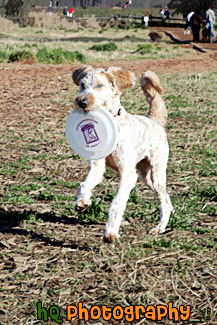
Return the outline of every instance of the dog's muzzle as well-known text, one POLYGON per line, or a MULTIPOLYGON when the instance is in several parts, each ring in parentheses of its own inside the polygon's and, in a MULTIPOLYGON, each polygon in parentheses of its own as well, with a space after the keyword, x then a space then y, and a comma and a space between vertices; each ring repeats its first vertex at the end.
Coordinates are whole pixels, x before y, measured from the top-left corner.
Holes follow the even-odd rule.
POLYGON ((81 99, 77 101, 79 107, 83 109, 85 109, 88 105, 88 100, 86 99, 81 99))

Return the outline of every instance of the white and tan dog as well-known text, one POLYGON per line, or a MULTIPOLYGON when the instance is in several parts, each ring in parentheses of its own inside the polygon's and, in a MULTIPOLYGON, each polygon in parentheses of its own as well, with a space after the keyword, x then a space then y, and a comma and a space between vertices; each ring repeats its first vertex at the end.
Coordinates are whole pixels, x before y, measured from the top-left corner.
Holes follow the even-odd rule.
POLYGON ((78 196, 76 203, 75 209, 79 211, 85 210, 91 203, 92 189, 101 182, 106 168, 106 165, 119 172, 121 178, 118 191, 113 201, 109 210, 109 214, 104 233, 104 241, 110 243, 119 237, 119 230, 122 219, 130 193, 137 181, 137 171, 145 182, 158 196, 160 201, 160 222, 156 227, 151 230, 152 235, 164 232, 169 220, 170 214, 173 209, 169 196, 166 190, 166 172, 169 150, 166 133, 164 127, 167 117, 167 111, 163 100, 160 95, 162 91, 158 76, 149 70, 142 75, 140 82, 150 107, 149 113, 148 117, 128 114, 120 103, 120 93, 127 88, 132 88, 135 83, 135 74, 116 67, 112 67, 107 70, 101 69, 94 69, 88 65, 75 70, 72 75, 73 80, 80 89, 79 95, 74 99, 75 110, 87 112, 95 110, 101 107, 106 108, 114 117, 117 121, 119 132, 119 138, 118 143, 114 151, 107 158, 88 162, 90 166, 88 175, 85 180, 80 184, 78 196))

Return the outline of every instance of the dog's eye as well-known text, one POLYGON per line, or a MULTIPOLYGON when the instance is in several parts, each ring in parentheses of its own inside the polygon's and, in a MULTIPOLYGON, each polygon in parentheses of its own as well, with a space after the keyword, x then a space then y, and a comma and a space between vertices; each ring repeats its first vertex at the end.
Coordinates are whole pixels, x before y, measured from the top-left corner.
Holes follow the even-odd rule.
POLYGON ((97 88, 101 88, 103 86, 101 84, 97 84, 96 87, 97 88))

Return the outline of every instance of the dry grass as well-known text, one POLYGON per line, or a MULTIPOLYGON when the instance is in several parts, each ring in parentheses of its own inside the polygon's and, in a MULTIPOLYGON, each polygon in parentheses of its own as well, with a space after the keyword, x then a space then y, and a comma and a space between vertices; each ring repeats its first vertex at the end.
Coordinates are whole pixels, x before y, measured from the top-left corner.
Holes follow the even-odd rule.
POLYGON ((47 28, 45 29, 33 27, 20 28, 16 27, 12 32, 8 33, 6 29, 3 29, 1 50, 9 54, 13 51, 24 49, 29 49, 35 56, 39 49, 46 47, 49 51, 58 48, 63 48, 70 51, 78 51, 86 56, 87 63, 96 62, 110 62, 114 60, 121 60, 123 61, 130 60, 146 59, 173 58, 186 56, 190 53, 194 53, 192 49, 184 49, 168 42, 166 37, 162 34, 163 37, 161 42, 157 43, 152 43, 150 52, 142 53, 137 50, 139 45, 150 44, 149 30, 134 29, 128 30, 91 28, 67 29, 64 28, 58 29, 47 28), (118 50, 111 52, 98 52, 89 49, 94 45, 109 43, 110 41, 114 42, 118 48, 118 50))

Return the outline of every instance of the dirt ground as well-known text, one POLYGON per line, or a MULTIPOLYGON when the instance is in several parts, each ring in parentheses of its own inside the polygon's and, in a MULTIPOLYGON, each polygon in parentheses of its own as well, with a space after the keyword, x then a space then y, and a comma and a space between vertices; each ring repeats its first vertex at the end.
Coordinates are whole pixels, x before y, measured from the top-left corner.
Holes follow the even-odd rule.
MULTIPOLYGON (((101 239, 105 222, 92 223, 78 222, 74 215, 60 216, 54 214, 44 191, 40 202, 36 204, 27 203, 20 205, 15 201, 16 208, 13 208, 14 197, 8 199, 9 203, 1 207, 0 234, 0 282, 3 289, 0 288, 0 325, 17 324, 31 324, 38 323, 32 315, 35 314, 35 307, 38 300, 46 301, 47 306, 54 302, 62 307, 82 300, 87 307, 103 301, 113 305, 117 303, 125 305, 133 304, 138 297, 140 302, 160 304, 165 301, 178 301, 184 305, 189 302, 197 305, 191 324, 216 324, 216 290, 216 277, 212 260, 215 252, 208 254, 203 260, 203 254, 199 252, 167 249, 167 239, 172 241, 178 236, 176 230, 167 234, 165 245, 160 252, 154 242, 153 246, 145 246, 141 239, 144 235, 144 223, 138 220, 127 222, 127 234, 124 238, 125 244, 119 243, 115 246, 109 247, 101 245, 101 239), (26 213, 30 208, 41 219, 41 223, 26 221, 26 213), (205 310, 203 320, 196 314, 199 309, 205 310), (203 278, 200 286, 197 274, 202 274, 203 278), (146 248, 151 255, 143 255, 146 248), (142 246, 141 251, 137 249, 140 242, 142 246), (11 224, 8 220, 16 219, 11 224)), ((72 150, 61 143, 64 132, 64 122, 73 105, 74 93, 72 86, 71 72, 81 64, 59 65, 5 63, 0 65, 0 97, 1 143, 2 148, 1 165, 7 165, 7 161, 13 163, 14 173, 8 168, 7 173, 0 173, 0 196, 7 194, 7 187, 24 186, 33 179, 35 183, 46 180, 47 175, 57 176, 64 175, 64 181, 81 182, 87 169, 87 163, 70 156, 72 150), (27 171, 22 172, 22 165, 16 175, 16 161, 21 161, 26 157, 27 171), (49 162, 45 158, 50 155, 57 156, 56 160, 49 162), (52 129, 53 138, 46 138, 46 132, 52 129), (33 159, 28 167, 29 154, 33 159), (58 160, 63 151, 65 156, 58 160), (44 163, 40 163, 40 153, 44 163), (38 145, 35 139, 39 139, 38 145), (73 170, 71 166, 73 160, 73 170)), ((136 73, 137 77, 145 70, 150 69, 161 75, 167 74, 186 73, 200 77, 201 73, 217 70, 217 54, 213 49, 205 53, 196 52, 179 58, 120 62, 116 61, 102 64, 92 63, 93 67, 101 67, 118 66, 136 73)), ((192 246, 195 239, 203 242, 203 234, 186 231, 182 231, 182 237, 187 239, 192 246)), ((78 187, 60 188, 56 185, 64 201, 64 195, 73 196, 71 204, 72 207, 78 187)), ((213 233, 215 225, 213 218, 202 213, 200 221, 202 225, 208 224, 213 233)), ((188 194, 187 184, 181 180, 170 180, 174 187, 174 192, 181 187, 188 194)), ((30 188, 30 196, 41 196, 41 190, 37 188, 30 188)), ((117 184, 117 180, 108 175, 112 185, 117 184)), ((174 122, 178 124, 183 122, 178 117, 174 122)), ((180 149, 185 146, 182 142, 180 149)), ((114 321, 109 324, 120 323, 114 321)), ((182 132, 187 132, 187 127, 182 132)), ((199 104, 201 99, 197 99, 199 104)))
MULTIPOLYGON (((10 124, 14 119, 14 113, 19 117, 18 121, 12 123, 12 127, 16 122, 16 126, 21 125, 26 120, 27 116, 31 119, 37 118, 37 113, 30 108, 34 106, 34 102, 46 98, 49 102, 51 99, 50 105, 52 106, 51 110, 59 110, 53 107, 52 97, 56 92, 56 86, 61 91, 66 92, 72 86, 71 72, 81 64, 61 65, 52 65, 54 66, 39 64, 36 63, 31 65, 19 64, 1 64, 0 71, 1 84, 3 85, 2 96, 0 101, 1 107, 0 115, 4 124, 10 124), (5 119, 5 113, 8 118, 5 119)), ((182 73, 198 73, 215 70, 217 67, 217 52, 201 53, 195 52, 195 55, 188 56, 188 58, 172 59, 147 60, 122 62, 116 60, 112 64, 114 66, 119 66, 125 69, 135 72, 138 77, 142 71, 151 70, 159 74, 184 72, 182 73)), ((98 64, 94 63, 92 67, 99 67, 108 68, 111 64, 98 64)))
MULTIPOLYGON (((82 64, 60 65, 45 65, 35 63, 31 65, 19 64, 1 64, 0 70, 1 82, 4 88, 3 97, 1 100, 2 108, 7 107, 7 112, 11 102, 14 110, 14 104, 20 108, 21 108, 20 115, 27 104, 23 104, 23 100, 29 102, 28 98, 36 97, 51 96, 54 89, 55 79, 60 87, 67 88, 71 86, 71 72, 82 64), (46 87, 46 93, 40 90, 46 87), (58 79, 59 75, 62 77, 58 79), (32 92, 34 88, 34 95, 32 92)), ((188 57, 178 58, 152 60, 130 61, 120 62, 122 61, 113 61, 112 66, 119 66, 134 72, 139 76, 141 72, 151 69, 158 74, 184 72, 182 73, 197 73, 216 70, 217 66, 217 52, 213 51, 209 51, 208 53, 200 53, 195 50, 195 54, 188 54, 188 57)), ((111 64, 101 64, 93 63, 92 67, 99 67, 108 68, 111 64)), ((181 45, 187 47, 189 45, 181 45)))

